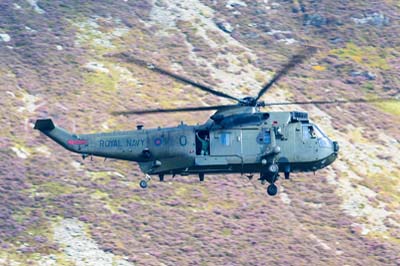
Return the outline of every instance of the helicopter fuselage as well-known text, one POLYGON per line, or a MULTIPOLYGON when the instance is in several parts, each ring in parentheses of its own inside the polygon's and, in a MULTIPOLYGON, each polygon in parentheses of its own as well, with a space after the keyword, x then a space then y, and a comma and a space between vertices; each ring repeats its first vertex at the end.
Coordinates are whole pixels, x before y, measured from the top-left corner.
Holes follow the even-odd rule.
POLYGON ((193 126, 182 124, 175 127, 150 129, 144 129, 139 126, 137 130, 106 133, 87 134, 75 135, 68 132, 54 125, 50 119, 38 120, 34 126, 68 150, 87 156, 97 156, 138 162, 143 172, 150 175, 156 174, 161 175, 169 174, 176 175, 230 173, 266 173, 269 166, 275 164, 279 167, 279 171, 287 173, 316 171, 329 165, 336 159, 338 151, 338 144, 332 141, 315 125, 308 121, 308 114, 303 112, 237 113, 228 111, 215 114, 205 125, 193 126), (203 146, 204 140, 209 145, 203 146))

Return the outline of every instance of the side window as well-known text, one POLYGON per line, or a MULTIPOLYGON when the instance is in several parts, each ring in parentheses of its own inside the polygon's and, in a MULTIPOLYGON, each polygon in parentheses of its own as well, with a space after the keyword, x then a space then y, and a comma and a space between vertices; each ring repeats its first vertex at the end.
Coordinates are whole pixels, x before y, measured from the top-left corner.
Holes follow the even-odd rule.
POLYGON ((230 146, 231 142, 231 134, 228 132, 224 132, 220 134, 220 142, 221 144, 226 146, 230 146))
POLYGON ((271 134, 270 129, 263 128, 259 134, 257 136, 257 143, 262 144, 270 144, 271 142, 271 134))
POLYGON ((270 131, 264 131, 264 135, 263 140, 264 144, 270 144, 271 142, 271 136, 270 131))

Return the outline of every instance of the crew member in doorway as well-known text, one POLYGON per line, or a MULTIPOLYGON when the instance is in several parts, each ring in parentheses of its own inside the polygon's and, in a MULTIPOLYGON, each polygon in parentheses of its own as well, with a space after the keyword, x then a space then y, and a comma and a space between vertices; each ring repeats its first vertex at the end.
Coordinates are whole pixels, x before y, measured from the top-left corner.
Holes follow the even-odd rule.
POLYGON ((203 139, 199 136, 198 132, 196 132, 196 136, 197 138, 201 143, 201 155, 208 155, 209 143, 209 139, 207 135, 204 136, 204 139, 203 139))

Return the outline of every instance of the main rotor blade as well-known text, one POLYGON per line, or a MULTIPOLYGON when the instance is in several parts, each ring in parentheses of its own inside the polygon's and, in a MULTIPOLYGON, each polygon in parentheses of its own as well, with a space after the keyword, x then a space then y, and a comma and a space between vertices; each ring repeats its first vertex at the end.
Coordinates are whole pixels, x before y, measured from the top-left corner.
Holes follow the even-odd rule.
POLYGON ((126 53, 121 53, 116 55, 114 55, 129 62, 135 63, 135 64, 146 67, 149 69, 159 73, 165 75, 169 76, 183 83, 189 84, 204 91, 208 92, 217 96, 226 98, 234 100, 240 102, 240 99, 237 98, 228 94, 218 91, 217 91, 210 87, 193 81, 187 78, 183 77, 154 65, 155 64, 150 64, 140 59, 135 58, 130 55, 126 53))
POLYGON ((277 72, 271 80, 263 86, 263 87, 259 92, 255 100, 258 101, 266 92, 269 88, 277 82, 281 77, 285 75, 295 66, 302 63, 304 60, 316 51, 316 47, 307 47, 302 53, 292 56, 288 63, 285 65, 283 67, 279 72, 277 72))
POLYGON ((200 111, 216 110, 219 109, 233 107, 237 106, 239 105, 219 105, 215 106, 195 107, 178 108, 170 109, 157 109, 141 110, 121 111, 116 112, 112 112, 113 115, 127 115, 140 114, 161 113, 183 112, 200 111))
POLYGON ((400 99, 392 98, 374 98, 372 99, 356 99, 342 100, 322 101, 305 101, 285 102, 270 103, 266 103, 262 106, 276 106, 297 105, 309 105, 313 104, 317 105, 328 104, 335 104, 356 103, 362 103, 377 102, 396 101, 400 101, 400 99))

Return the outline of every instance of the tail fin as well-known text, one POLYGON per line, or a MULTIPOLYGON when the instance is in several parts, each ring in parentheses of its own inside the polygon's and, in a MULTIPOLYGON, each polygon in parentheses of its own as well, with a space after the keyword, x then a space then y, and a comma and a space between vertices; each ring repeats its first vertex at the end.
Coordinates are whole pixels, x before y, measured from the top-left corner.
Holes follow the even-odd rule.
POLYGON ((35 129, 42 131, 49 131, 54 129, 55 128, 54 124, 51 119, 40 119, 36 121, 34 128, 35 129))

